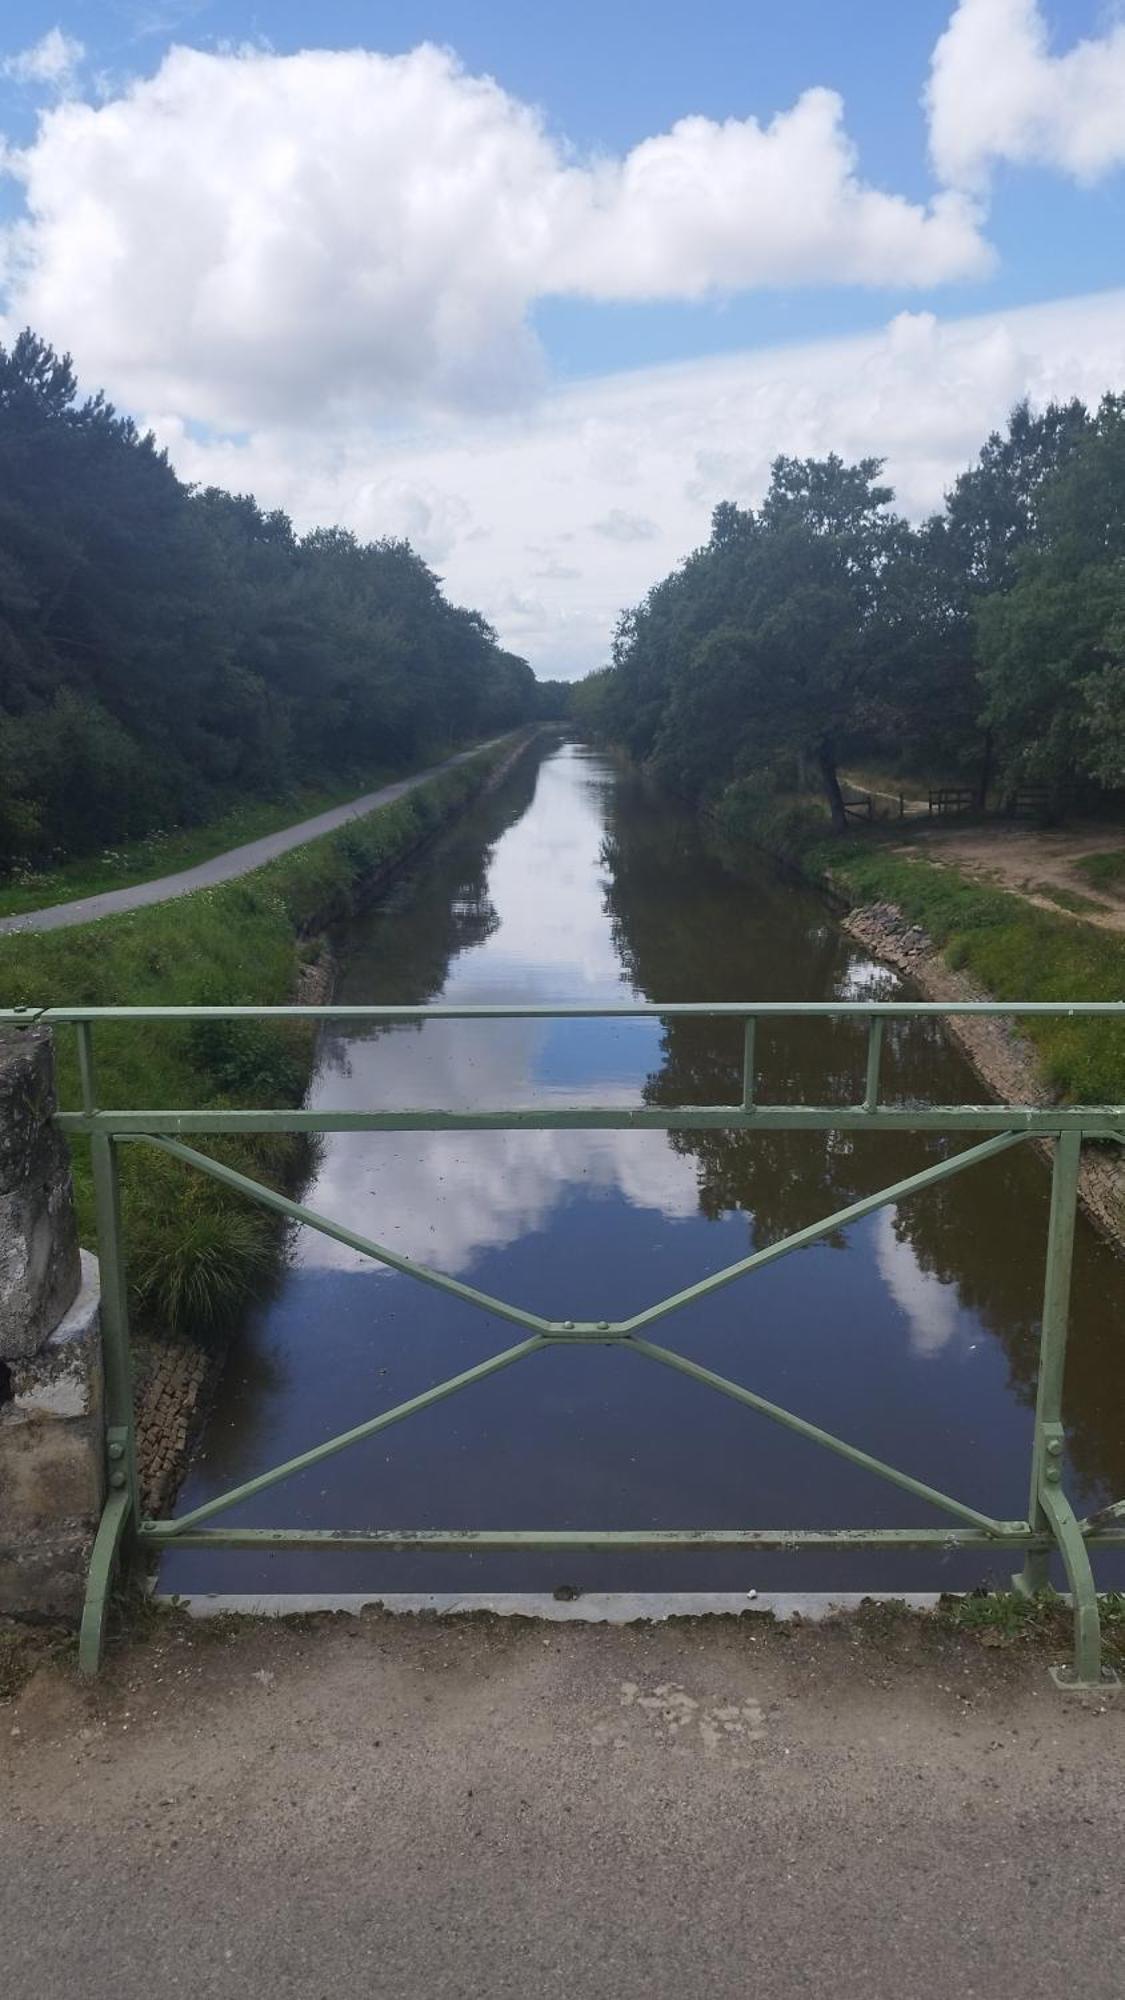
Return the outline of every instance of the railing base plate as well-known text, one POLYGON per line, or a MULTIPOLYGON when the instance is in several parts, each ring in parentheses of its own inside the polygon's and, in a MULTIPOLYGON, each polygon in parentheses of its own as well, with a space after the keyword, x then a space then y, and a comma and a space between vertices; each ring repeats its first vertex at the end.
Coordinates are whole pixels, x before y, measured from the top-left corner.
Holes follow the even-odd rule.
POLYGON ((1095 1692, 1103 1695, 1117 1693, 1121 1687, 1121 1678, 1114 1669, 1102 1667, 1100 1679, 1096 1681, 1080 1679, 1074 1667, 1058 1664, 1049 1669, 1051 1679, 1060 1690, 1067 1692, 1095 1692))

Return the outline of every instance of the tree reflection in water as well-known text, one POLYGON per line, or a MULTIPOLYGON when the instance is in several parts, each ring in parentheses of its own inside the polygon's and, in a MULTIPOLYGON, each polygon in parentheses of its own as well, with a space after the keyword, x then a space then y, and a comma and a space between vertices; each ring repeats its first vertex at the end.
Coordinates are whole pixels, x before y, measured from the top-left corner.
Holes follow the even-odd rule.
MULTIPOLYGON (((634 981, 645 992, 666 1000, 847 998, 852 947, 830 918, 810 937, 805 893, 795 894, 783 876, 754 867, 752 910, 733 859, 716 847, 704 894, 700 893, 698 837, 680 810, 626 782, 610 798, 605 854, 614 935, 634 981)), ((910 1248, 919 1271, 948 1287, 1004 1350, 1014 1393, 1028 1406, 1034 1402, 1049 1187, 1042 1159, 1028 1146, 928 1189, 892 1210, 883 1230, 910 1248)), ((756 1250, 963 1147, 966 1141, 935 1134, 792 1133, 703 1131, 671 1134, 673 1148, 696 1162, 701 1210, 712 1219, 738 1212, 745 1216, 749 1247, 756 1250)), ((1125 1275, 1120 1257, 1080 1220, 1066 1393, 1070 1456, 1093 1505, 1125 1495, 1125 1349, 1119 1324, 1125 1275)), ((763 1102, 850 1104, 861 1096, 866 1038, 862 1024, 819 1020, 758 1027, 756 1096, 763 1102)), ((661 1066, 645 1082, 645 1101, 663 1106, 741 1101, 742 1039, 738 1024, 689 1019, 664 1024, 661 1066)), ((888 1104, 979 1102, 983 1088, 936 1020, 888 1024, 882 1064, 882 1097, 888 1104)), ((876 975, 872 998, 911 991, 892 974, 876 975)))

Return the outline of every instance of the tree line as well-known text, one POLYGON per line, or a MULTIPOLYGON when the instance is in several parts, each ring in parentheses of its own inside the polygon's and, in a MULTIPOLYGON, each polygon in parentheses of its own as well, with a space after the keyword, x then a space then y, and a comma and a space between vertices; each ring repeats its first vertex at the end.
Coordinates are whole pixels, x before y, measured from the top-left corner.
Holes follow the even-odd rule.
POLYGON ((437 578, 405 540, 362 541, 338 527, 298 535, 286 514, 216 488, 192 489, 176 478, 165 453, 101 395, 80 396, 71 360, 26 330, 0 356, 0 868, 91 851, 171 826, 199 822, 246 796, 281 796, 298 784, 334 784, 409 765, 461 740, 488 735, 551 711, 556 690, 537 684, 528 662, 504 650, 482 615, 449 603, 437 578))
POLYGON ((710 538, 618 622, 610 665, 577 685, 571 711, 581 726, 623 745, 671 787, 692 798, 713 798, 737 778, 783 792, 816 783, 837 830, 846 824, 840 767, 865 756, 891 758, 898 770, 971 787, 978 803, 1035 785, 1053 814, 1125 788, 1125 396, 1110 394, 1091 412, 1079 400, 1050 404, 1038 415, 1022 403, 953 485, 940 512, 915 526, 897 512, 879 460, 776 458, 766 496, 757 510, 723 502, 713 513, 710 538))

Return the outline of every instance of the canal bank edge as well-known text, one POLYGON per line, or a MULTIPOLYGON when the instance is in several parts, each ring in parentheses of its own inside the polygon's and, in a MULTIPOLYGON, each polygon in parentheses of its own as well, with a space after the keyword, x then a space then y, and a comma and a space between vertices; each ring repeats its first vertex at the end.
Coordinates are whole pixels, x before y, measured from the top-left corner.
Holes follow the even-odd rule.
MULTIPOLYGON (((841 919, 845 932, 876 957, 910 979, 924 998, 938 1001, 985 1000, 997 997, 949 965, 927 934, 892 903, 878 903, 845 911, 841 919)), ((1058 1100, 1046 1084, 1034 1052, 1011 1022, 1000 1017, 949 1017, 945 1028, 993 1096, 1000 1101, 1046 1106, 1058 1100)), ((1090 1220, 1120 1253, 1125 1254, 1125 1167, 1118 1152, 1085 1147, 1078 1186, 1080 1204, 1090 1220)), ((1048 1158, 1048 1143, 1040 1142, 1036 1149, 1048 1158)))
MULTIPOLYGON (((419 835, 373 866, 359 866, 346 883, 335 883, 319 908, 309 911, 296 928, 292 997, 305 1006, 331 1004, 339 968, 332 947, 330 927, 373 907, 416 858, 471 805, 498 789, 542 731, 533 729, 492 747, 454 773, 443 774, 417 790, 435 795, 440 811, 419 835), (442 798, 443 777, 463 775, 462 783, 442 798)), ((157 1516, 171 1507, 210 1408, 238 1327, 235 1323, 221 1342, 200 1343, 185 1332, 152 1348, 150 1369, 138 1386, 136 1398, 136 1452, 144 1511, 157 1516)), ((307 1163, 303 1158, 287 1189, 295 1194, 306 1177, 307 1163)), ((379 807, 363 819, 374 820, 394 807, 379 807)), ((310 1039, 305 1087, 311 1076, 313 1044, 310 1039)), ((321 838, 348 847, 339 832, 321 838)))
MULTIPOLYGON (((539 733, 535 728, 513 735, 430 777, 410 792, 236 880, 148 908, 49 933, 18 933, 0 939, 0 982, 11 1005, 216 1002, 315 1004, 330 998, 334 969, 325 929, 370 904, 414 857, 487 789, 498 786, 539 733)), ((99 1085, 105 1102, 251 1102, 263 1085, 250 1071, 260 1059, 277 1068, 284 1090, 270 1076, 264 1087, 278 1101, 300 1102, 312 1071, 314 1024, 300 1022, 264 1032, 243 1078, 230 1064, 239 1051, 157 1033, 103 1035, 98 1052, 99 1085)), ((167 1505, 177 1486, 242 1311, 232 1308, 221 1327, 206 1330, 151 1309, 147 1326, 135 1315, 138 1451, 145 1503, 151 1511, 167 1505)), ((152 1295, 178 1219, 137 1148, 122 1160, 122 1192, 134 1293, 152 1295)), ((308 1145, 285 1137, 253 1142, 255 1176, 288 1193, 302 1183, 308 1171, 308 1145)), ((82 1240, 94 1242, 89 1149, 78 1142, 72 1156, 82 1240)), ((265 1211, 255 1211, 257 1285, 277 1266, 283 1235, 265 1211)), ((79 1088, 73 1038, 64 1031, 55 1038, 60 1100, 73 1101, 79 1088)))
MULTIPOLYGON (((920 861, 901 862, 873 847, 829 844, 824 821, 807 810, 759 815, 735 795, 704 815, 736 862, 739 844, 756 847, 825 896, 846 934, 878 960, 909 980, 923 999, 947 1002, 994 1000, 1010 996, 950 963, 947 951, 961 949, 962 935, 951 927, 943 943, 936 941, 914 911, 903 907, 904 869, 935 874, 939 864, 920 861), (892 864, 885 869, 887 888, 901 895, 869 896, 882 877, 881 859, 892 864)), ((1046 1075, 1041 1054, 1010 1018, 951 1017, 944 1025, 993 1099, 1048 1107, 1066 1095, 1046 1075)), ((1116 1251, 1125 1255, 1125 1160, 1117 1149, 1085 1147, 1078 1193, 1083 1212, 1116 1251)), ((1002 890, 984 892, 946 864, 940 865, 953 909, 963 893, 966 920, 976 926, 983 904, 994 908, 998 924, 1026 929, 1030 954, 1040 932, 1073 939, 1077 919, 1044 917, 1002 890)), ((1120 992, 1085 991, 1079 981, 1069 999, 1120 997, 1120 992)), ((1018 996, 1029 999, 1058 997, 1021 982, 1018 996)), ((1045 1141, 1036 1147, 1046 1161, 1050 1151, 1045 1141)))
MULTIPOLYGON (((220 1380, 229 1350, 239 1328, 235 1324, 221 1343, 201 1344, 185 1333, 153 1349, 151 1369, 136 1392, 137 1460, 143 1508, 156 1516, 172 1505, 220 1380)), ((372 907, 412 861, 473 803, 497 790, 542 731, 530 730, 485 752, 461 769, 466 775, 453 796, 440 800, 440 813, 419 835, 373 867, 359 867, 346 884, 336 884, 320 908, 307 913, 295 932, 296 961, 292 997, 305 1006, 330 1004, 338 972, 329 927, 372 907)), ((288 1191, 297 1192, 306 1175, 307 1161, 302 1160, 288 1191)), ((309 1041, 306 1086, 311 1075, 313 1043, 309 1041)), ((394 808, 383 807, 364 817, 371 820, 394 808)), ((436 794, 443 780, 434 779, 431 786, 436 794)), ((340 841, 339 833, 322 837, 327 841, 340 841)))

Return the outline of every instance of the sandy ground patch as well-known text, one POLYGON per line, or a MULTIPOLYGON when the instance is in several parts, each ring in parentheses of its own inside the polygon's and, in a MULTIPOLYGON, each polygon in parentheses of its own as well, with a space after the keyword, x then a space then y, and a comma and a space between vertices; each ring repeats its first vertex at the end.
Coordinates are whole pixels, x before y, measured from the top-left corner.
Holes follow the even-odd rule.
POLYGON ((1125 931, 1125 901, 1117 901, 1106 891, 1094 889, 1074 864, 1082 856, 1125 849, 1125 827, 1110 827, 1102 823, 1074 823, 1061 828, 1039 829, 1022 822, 996 822, 983 826, 933 825, 919 826, 901 852, 921 855, 956 866, 969 877, 999 886, 1056 915, 1070 915, 1111 930, 1125 931), (1043 892, 1048 887, 1087 899, 1093 907, 1077 912, 1067 911, 1043 892))

